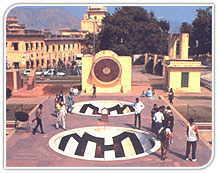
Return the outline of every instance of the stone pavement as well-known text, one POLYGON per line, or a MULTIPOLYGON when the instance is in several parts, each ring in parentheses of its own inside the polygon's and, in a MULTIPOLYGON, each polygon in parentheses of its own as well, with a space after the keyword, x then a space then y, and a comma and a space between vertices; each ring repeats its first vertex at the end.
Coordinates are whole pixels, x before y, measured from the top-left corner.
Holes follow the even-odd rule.
MULTIPOLYGON (((13 167, 79 167, 149 167, 200 167, 207 164, 211 157, 212 151, 200 140, 198 144, 197 154, 198 162, 185 161, 184 157, 186 141, 186 126, 179 116, 175 115, 175 126, 174 143, 170 147, 168 158, 164 161, 160 161, 160 150, 147 156, 123 161, 90 161, 78 159, 65 156, 55 152, 48 146, 48 142, 51 137, 56 134, 63 131, 62 129, 55 129, 54 125, 57 119, 52 115, 54 112, 54 97, 49 97, 44 103, 44 109, 43 113, 44 119, 43 121, 46 134, 40 134, 32 135, 31 131, 19 130, 6 141, 6 165, 8 168, 13 167)), ((73 114, 68 114, 67 119, 67 129, 77 128, 91 126, 115 126, 133 128, 134 119, 134 115, 129 115, 118 117, 111 117, 108 123, 98 121, 99 117, 84 116, 73 114)), ((141 130, 149 131, 151 124, 150 111, 154 103, 161 105, 166 103, 159 99, 153 100, 146 98, 140 98, 146 106, 142 114, 142 126, 141 130)), ((105 95, 103 96, 97 96, 96 100, 112 100, 135 101, 135 96, 117 96, 105 95)), ((94 100, 88 96, 79 96, 75 98, 75 102, 90 100, 94 100)))

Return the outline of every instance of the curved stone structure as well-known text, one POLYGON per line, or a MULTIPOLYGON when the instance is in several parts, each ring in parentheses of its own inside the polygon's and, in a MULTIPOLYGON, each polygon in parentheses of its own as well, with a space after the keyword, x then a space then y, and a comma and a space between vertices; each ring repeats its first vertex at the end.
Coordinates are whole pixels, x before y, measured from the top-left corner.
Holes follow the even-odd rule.
POLYGON ((49 146, 56 152, 69 157, 87 160, 112 161, 110 160, 126 160, 146 156, 153 152, 157 151, 160 147, 160 143, 151 133, 129 128, 118 127, 102 126, 95 126, 93 127, 87 127, 75 129, 70 130, 59 133, 51 138, 49 141, 49 146))
POLYGON ((102 113, 102 109, 106 108, 107 110, 108 108, 109 116, 120 116, 134 114, 135 112, 131 102, 114 100, 98 100, 96 101, 87 101, 75 103, 73 106, 73 111, 71 112, 77 114, 82 115, 95 116, 99 116, 99 113, 102 113))

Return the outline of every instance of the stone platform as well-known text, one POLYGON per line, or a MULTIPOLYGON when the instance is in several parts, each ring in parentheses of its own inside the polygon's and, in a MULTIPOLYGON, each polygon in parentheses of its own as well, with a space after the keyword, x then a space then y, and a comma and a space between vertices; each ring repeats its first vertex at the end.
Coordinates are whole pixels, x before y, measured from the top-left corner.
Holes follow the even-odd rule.
MULTIPOLYGON (((46 134, 37 133, 36 135, 32 135, 31 131, 22 130, 18 130, 6 140, 6 168, 36 167, 38 168, 44 167, 48 168, 61 167, 122 167, 135 167, 146 168, 155 167, 153 168, 162 167, 201 167, 206 165, 210 160, 212 152, 210 148, 201 141, 198 142, 197 156, 198 162, 193 162, 184 160, 185 155, 186 135, 186 125, 182 119, 174 111, 175 119, 175 127, 173 143, 170 147, 168 154, 168 158, 164 161, 160 161, 160 150, 157 151, 149 155, 131 159, 124 160, 108 161, 85 160, 69 157, 56 152, 49 147, 49 141, 52 136, 64 131, 63 129, 55 129, 56 118, 54 115, 54 97, 51 97, 44 101, 43 120, 44 130, 46 134)), ((93 126, 108 126, 130 128, 134 128, 134 115, 127 115, 115 117, 110 117, 109 122, 99 121, 99 117, 91 116, 83 116, 76 114, 67 114, 66 124, 67 130, 78 128, 83 128, 93 126)), ((141 130, 146 132, 150 132, 151 122, 150 111, 154 103, 161 105, 166 105, 166 102, 160 99, 155 99, 141 98, 145 106, 145 108, 141 116, 142 127, 141 130)), ((130 102, 135 102, 135 96, 117 96, 105 95, 103 96, 98 96, 94 99, 88 96, 79 96, 75 98, 76 102, 91 100, 120 100, 130 102)))

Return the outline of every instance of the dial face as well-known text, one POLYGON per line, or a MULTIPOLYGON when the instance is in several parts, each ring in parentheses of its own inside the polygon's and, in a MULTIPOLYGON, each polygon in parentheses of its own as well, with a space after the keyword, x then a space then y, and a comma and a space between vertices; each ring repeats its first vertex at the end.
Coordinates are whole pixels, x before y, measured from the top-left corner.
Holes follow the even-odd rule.
POLYGON ((102 58, 98 61, 95 63, 93 71, 96 78, 100 81, 106 83, 112 82, 118 79, 120 75, 121 71, 120 66, 117 62, 109 57, 105 57, 103 58, 102 58))

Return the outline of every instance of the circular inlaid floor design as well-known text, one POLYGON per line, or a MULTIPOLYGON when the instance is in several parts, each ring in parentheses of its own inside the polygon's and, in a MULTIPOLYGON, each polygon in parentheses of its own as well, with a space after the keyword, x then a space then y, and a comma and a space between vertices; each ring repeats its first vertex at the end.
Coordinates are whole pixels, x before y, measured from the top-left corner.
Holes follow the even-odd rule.
POLYGON ((151 133, 129 128, 118 127, 106 126, 94 126, 90 127, 87 127, 75 129, 70 130, 59 133, 51 138, 49 141, 49 146, 56 152, 69 157, 87 160, 112 161, 113 160, 125 160, 142 157, 148 155, 153 152, 157 151, 160 147, 160 143, 151 133))
POLYGON ((104 113, 105 108, 108 110, 109 116, 120 116, 134 114, 135 112, 134 108, 133 107, 133 103, 124 101, 112 100, 98 100, 96 101, 88 101, 75 103, 73 106, 73 111, 71 112, 77 114, 81 115, 96 116, 100 116, 99 113, 104 113))

